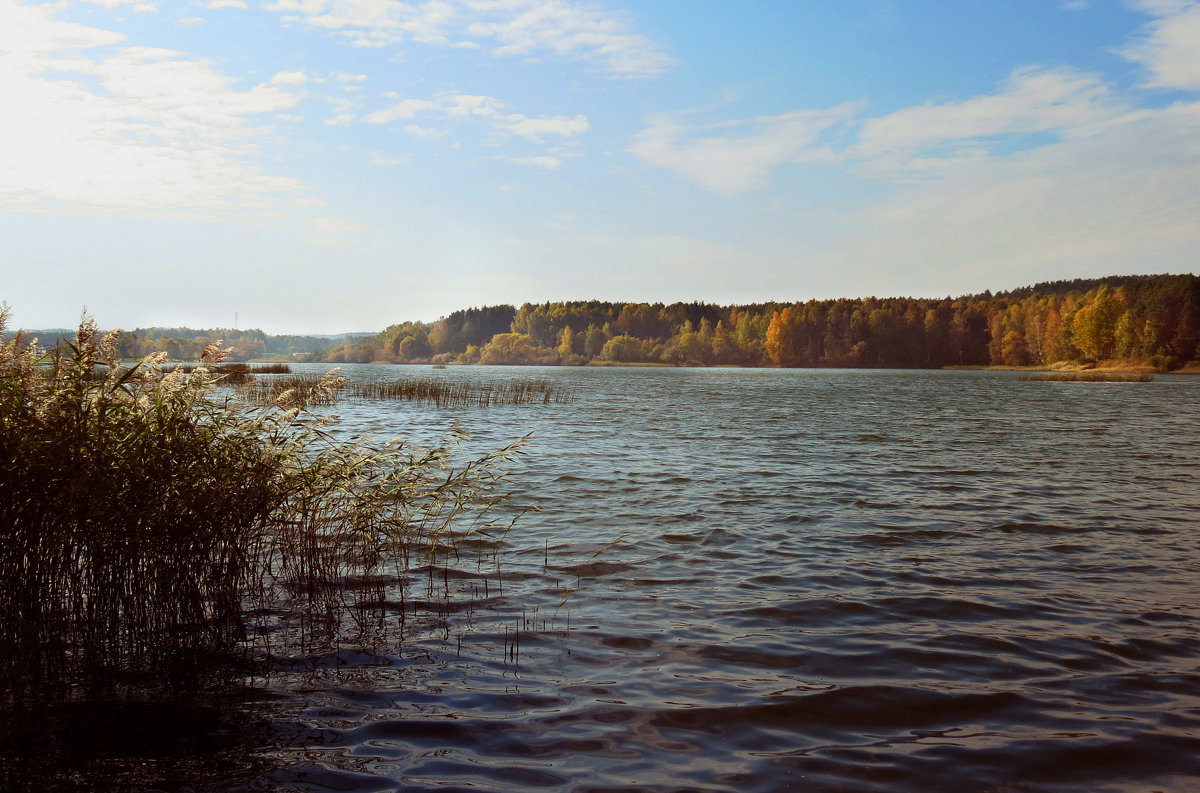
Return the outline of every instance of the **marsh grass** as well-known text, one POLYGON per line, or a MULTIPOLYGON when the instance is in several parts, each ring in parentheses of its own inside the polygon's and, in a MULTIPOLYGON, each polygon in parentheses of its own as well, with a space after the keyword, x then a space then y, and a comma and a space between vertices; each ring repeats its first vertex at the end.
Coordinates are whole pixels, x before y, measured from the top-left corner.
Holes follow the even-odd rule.
POLYGON ((550 378, 524 378, 495 382, 479 382, 466 379, 429 377, 386 382, 360 383, 339 382, 332 390, 313 392, 321 379, 314 375, 297 375, 288 377, 257 379, 240 388, 241 397, 260 404, 270 403, 289 391, 314 393, 312 404, 332 404, 341 393, 358 399, 412 401, 423 402, 440 407, 570 403, 577 398, 574 389, 562 385, 550 378))
MULTIPOLYGON (((501 536, 516 520, 493 521, 507 464, 521 453, 522 441, 460 464, 456 457, 465 433, 455 429, 429 448, 399 442, 339 441, 308 407, 329 403, 345 386, 340 377, 294 379, 266 405, 252 405, 221 388, 217 366, 226 352, 211 344, 197 368, 161 371, 161 356, 125 368, 115 359, 116 332, 99 338, 92 320, 84 318, 74 342, 45 355, 19 335, 0 346, 0 672, 0 704, 11 716, 68 702, 174 699, 202 689, 246 662, 296 647, 334 645, 371 621, 363 615, 384 599, 384 589, 405 581, 411 566, 445 560, 469 537, 501 536)), ((0 309, 0 331, 8 318, 0 309)))
MULTIPOLYGON (((287 364, 281 363, 252 364, 237 362, 223 362, 204 367, 211 373, 221 376, 221 383, 229 385, 237 385, 253 381, 255 375, 275 374, 291 374, 291 367, 287 364)), ((168 365, 160 367, 164 373, 179 368, 182 373, 190 374, 203 365, 183 364, 174 366, 168 365)))
POLYGON ((477 382, 465 379, 452 379, 428 377, 401 381, 351 384, 349 394, 364 399, 422 401, 441 406, 478 406, 569 403, 576 399, 575 391, 549 378, 523 378, 493 382, 477 382))
POLYGON ((1063 371, 1023 375, 1018 379, 1025 381, 1091 382, 1151 382, 1154 378, 1154 374, 1142 373, 1127 373, 1090 370, 1082 371, 1063 371))
MULTIPOLYGON (((330 378, 325 375, 298 374, 281 377, 254 378, 244 382, 239 389, 238 396, 249 403, 261 405, 271 405, 299 398, 306 406, 328 406, 336 403, 347 383, 344 378, 330 378)), ((223 385, 240 385, 237 382, 221 381, 223 385)))

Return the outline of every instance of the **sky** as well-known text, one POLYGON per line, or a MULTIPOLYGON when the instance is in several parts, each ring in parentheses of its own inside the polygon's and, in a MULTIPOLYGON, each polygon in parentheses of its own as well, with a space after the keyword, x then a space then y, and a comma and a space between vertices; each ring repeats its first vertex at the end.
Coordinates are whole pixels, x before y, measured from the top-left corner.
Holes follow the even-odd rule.
POLYGON ((271 334, 373 331, 407 320, 429 321, 472 306, 567 300, 753 302, 876 296, 939 297, 1009 289, 1042 281, 1121 274, 1195 272, 1200 242, 1200 0, 237 0, 0 0, 0 296, 20 328, 72 327, 86 308, 102 328, 164 326, 261 328, 271 334))

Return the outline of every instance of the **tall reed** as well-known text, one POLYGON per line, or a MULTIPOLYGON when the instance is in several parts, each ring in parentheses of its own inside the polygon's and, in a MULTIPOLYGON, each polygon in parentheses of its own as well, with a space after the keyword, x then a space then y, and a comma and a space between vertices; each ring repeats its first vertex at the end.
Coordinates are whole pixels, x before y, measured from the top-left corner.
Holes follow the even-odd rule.
MULTIPOLYGON (((564 386, 549 378, 524 378, 492 382, 453 378, 425 377, 384 382, 343 382, 334 389, 320 396, 324 404, 330 404, 338 398, 338 390, 358 399, 415 401, 428 403, 440 407, 570 403, 577 398, 574 389, 564 386)), ((312 390, 321 378, 315 375, 295 375, 247 382, 240 390, 240 394, 247 400, 260 403, 270 403, 289 390, 312 390)))
MULTIPOLYGON (((252 364, 237 362, 222 362, 205 367, 211 371, 221 376, 221 383, 228 385, 237 385, 252 382, 256 374, 288 374, 292 371, 290 365, 283 363, 252 364)), ((185 374, 190 373, 200 366, 191 364, 171 365, 162 366, 163 371, 170 371, 177 367, 185 374)))
MULTIPOLYGON (((0 707, 21 709, 29 702, 176 694, 201 684, 207 672, 248 649, 265 620, 298 629, 304 641, 334 640, 356 607, 375 594, 346 586, 353 580, 397 581, 411 560, 454 545, 460 535, 488 530, 490 510, 506 498, 501 487, 507 463, 520 453, 523 440, 460 466, 455 461, 457 430, 429 449, 399 443, 338 442, 308 406, 329 402, 345 383, 331 375, 285 388, 269 406, 253 406, 213 387, 221 381, 213 368, 227 352, 210 344, 198 369, 161 372, 161 355, 124 369, 115 358, 117 331, 100 338, 91 319, 83 319, 74 342, 45 355, 20 336, 0 346, 0 707)), ((9 318, 5 308, 0 311, 0 332, 9 318)))
POLYGON ((424 401, 440 406, 474 405, 478 406, 565 403, 573 402, 576 394, 572 388, 564 386, 549 378, 523 378, 490 382, 477 382, 469 380, 426 377, 412 380, 351 384, 349 391, 353 396, 367 399, 424 401))

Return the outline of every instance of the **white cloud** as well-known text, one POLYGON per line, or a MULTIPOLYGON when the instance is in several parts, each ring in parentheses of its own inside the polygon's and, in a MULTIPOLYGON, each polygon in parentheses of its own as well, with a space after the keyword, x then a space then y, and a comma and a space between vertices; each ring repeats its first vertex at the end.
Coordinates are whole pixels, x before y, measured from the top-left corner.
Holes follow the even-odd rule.
POLYGON ((308 79, 307 75, 302 71, 290 71, 286 72, 278 72, 268 81, 273 85, 303 85, 307 83, 308 79))
POLYGON ((855 105, 849 103, 827 110, 804 110, 775 116, 700 125, 686 123, 696 111, 652 116, 647 129, 635 136, 630 152, 644 161, 670 169, 721 193, 731 194, 766 186, 771 169, 789 162, 850 162, 874 177, 936 178, 974 162, 1072 137, 1096 135, 1108 126, 1139 118, 1145 111, 1134 110, 1119 100, 1099 77, 1066 69, 1019 68, 996 92, 953 102, 930 103, 902 109, 884 116, 854 123, 855 105), (820 144, 821 134, 838 125, 843 136, 857 135, 840 148, 820 144))
POLYGON ((475 11, 493 12, 493 18, 472 22, 468 27, 469 34, 495 39, 499 44, 497 53, 529 55, 546 50, 562 57, 577 57, 602 65, 606 71, 623 76, 648 76, 666 71, 674 62, 646 37, 633 31, 629 21, 596 7, 558 0, 487 0, 471 4, 475 11))
POLYGON ((634 138, 629 152, 648 163, 670 169, 715 191, 730 194, 766 186, 770 170, 785 163, 825 161, 831 158, 831 151, 816 145, 820 134, 838 123, 850 119, 855 105, 844 104, 827 110, 804 110, 778 115, 703 125, 690 125, 684 121, 689 114, 658 114, 650 118, 650 126, 634 138))
POLYGON ((159 11, 156 4, 147 2, 143 0, 83 0, 86 2, 94 5, 98 5, 110 10, 131 4, 135 13, 151 13, 159 11))
POLYGON ((387 109, 373 112, 367 115, 364 120, 373 124, 381 124, 400 119, 412 119, 419 112, 438 108, 438 104, 424 100, 407 99, 395 104, 387 109))
POLYGON ((247 9, 248 7, 244 0, 209 0, 203 6, 210 10, 235 9, 247 9))
POLYGON ((1124 56, 1143 65, 1151 73, 1145 87, 1187 90, 1200 90, 1200 4, 1189 0, 1143 0, 1136 5, 1142 10, 1158 18, 1143 29, 1143 36, 1122 51, 1124 56))
POLYGON ((203 24, 205 20, 200 17, 184 17, 177 20, 177 24, 188 26, 193 26, 203 24))
POLYGON ((635 31, 632 21, 594 4, 585 4, 568 0, 428 0, 419 3, 396 0, 277 0, 266 7, 289 20, 329 31, 358 47, 388 47, 411 41, 425 44, 470 49, 489 47, 496 55, 551 56, 580 60, 616 77, 643 77, 662 73, 671 67, 674 61, 647 37, 635 31))
MULTIPOLYGON (((990 274, 997 285, 1025 276, 1031 281, 1101 272, 1193 270, 1195 250, 1200 246, 1200 190, 1200 104, 1181 104, 1156 112, 1125 116, 1090 135, 1064 139, 1032 150, 972 161, 903 191, 855 219, 838 251, 825 259, 829 267, 849 268, 871 263, 883 271, 925 276, 924 289, 928 291, 946 272, 957 270, 969 274, 960 284, 943 283, 938 290, 968 289, 990 274)), ((897 283, 875 287, 910 293, 915 288, 897 283)))
POLYGON ((290 109, 299 99, 283 87, 266 83, 238 91, 234 79, 215 71, 209 63, 169 50, 144 47, 113 47, 122 41, 116 33, 57 20, 52 6, 27 6, 0 0, 0 94, 5 98, 5 122, 0 125, 0 205, 38 210, 64 207, 79 211, 170 216, 209 217, 237 209, 275 207, 306 189, 294 179, 270 175, 253 160, 255 130, 247 125, 248 117, 290 109))
POLYGON ((655 116, 630 147, 632 154, 723 193, 735 193, 765 184, 771 169, 783 163, 828 158, 890 189, 875 206, 824 226, 831 239, 826 249, 806 251, 805 258, 818 269, 858 277, 873 290, 899 294, 934 294, 975 289, 989 277, 999 286, 1018 278, 1074 277, 1094 272, 1153 272, 1193 270, 1200 232, 1200 102, 1180 102, 1165 108, 1132 107, 1097 77, 1068 70, 1021 69, 994 92, 955 102, 928 103, 857 123, 848 107, 708 125, 689 123, 689 114, 655 116), (830 136, 849 140, 838 148, 822 147, 819 133, 833 125, 830 136), (964 272, 960 283, 945 277, 951 272, 964 272))
MULTIPOLYGON (((545 136, 554 136, 567 139, 583 134, 590 129, 590 122, 585 115, 531 117, 521 114, 504 112, 505 104, 492 97, 450 92, 439 94, 432 100, 418 99, 404 99, 387 108, 367 114, 364 119, 367 123, 382 124, 398 120, 411 120, 420 115, 430 115, 451 121, 482 121, 495 134, 521 137, 534 142, 541 142, 545 136)), ((421 129, 414 124, 404 128, 412 133, 414 127, 421 129)))
POLYGON ((0 27, 0 64, 11 70, 20 69, 45 68, 45 60, 51 53, 108 46, 124 41, 124 36, 119 33, 54 19, 52 11, 43 7, 29 6, 10 0, 0 0, 0 15, 5 21, 0 27))
POLYGON ((98 5, 108 9, 112 9, 117 8, 123 5, 135 5, 140 4, 143 0, 84 0, 90 4, 98 5))
POLYGON ((451 93, 441 97, 443 110, 450 116, 456 118, 467 118, 473 116, 496 117, 503 106, 498 100, 485 96, 451 93))
POLYGON ((550 170, 554 170, 560 168, 563 164, 562 159, 558 157, 549 155, 533 155, 535 156, 512 157, 504 158, 509 162, 514 164, 550 170))
POLYGON ((511 134, 538 142, 543 136, 551 135, 568 138, 583 134, 591 127, 586 115, 578 115, 571 117, 544 117, 532 118, 517 115, 502 117, 502 126, 511 134))
POLYGON ((903 109, 883 117, 864 121, 857 142, 849 151, 849 156, 873 161, 877 167, 924 171, 954 159, 973 159, 988 152, 991 147, 1010 142, 1014 136, 1041 133, 1060 135, 1089 134, 1127 111, 1113 97, 1109 88, 1097 77, 1066 69, 1046 70, 1028 68, 1017 70, 997 93, 973 97, 960 102, 932 103, 903 109))
POLYGON ((442 137, 446 134, 445 131, 432 128, 424 127, 414 124, 404 126, 404 131, 416 137, 426 139, 437 139, 442 137))

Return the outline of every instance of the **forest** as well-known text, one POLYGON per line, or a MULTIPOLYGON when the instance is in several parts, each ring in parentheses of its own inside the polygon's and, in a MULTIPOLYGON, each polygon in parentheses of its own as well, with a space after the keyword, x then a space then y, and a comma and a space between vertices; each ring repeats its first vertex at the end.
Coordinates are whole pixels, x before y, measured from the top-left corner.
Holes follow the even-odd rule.
POLYGON ((1169 372, 1195 359, 1200 328, 1200 276, 1184 275, 1123 276, 1042 283, 1006 292, 941 298, 861 298, 723 306, 699 302, 663 304, 575 301, 464 309, 431 323, 412 321, 390 326, 373 337, 348 338, 313 355, 312 360, 344 362, 577 365, 591 363, 816 367, 938 368, 949 366, 1048 366, 1061 363, 1127 362, 1169 372))
MULTIPOLYGON (((240 330, 227 328, 195 329, 180 327, 150 327, 122 333, 115 341, 117 357, 124 360, 140 360, 148 355, 162 353, 171 361, 197 361, 203 350, 213 341, 220 340, 232 350, 229 361, 245 361, 268 358, 284 358, 292 360, 326 350, 333 340, 329 337, 290 335, 270 335, 259 329, 240 330)), ((45 347, 74 340, 77 331, 57 328, 32 332, 45 347)), ((10 331, 3 334, 6 340, 14 336, 10 331)), ((374 334, 360 334, 369 337, 374 334)))

